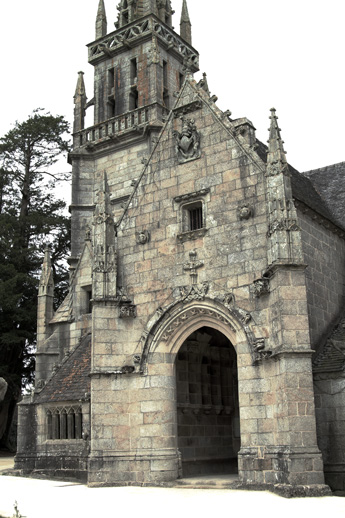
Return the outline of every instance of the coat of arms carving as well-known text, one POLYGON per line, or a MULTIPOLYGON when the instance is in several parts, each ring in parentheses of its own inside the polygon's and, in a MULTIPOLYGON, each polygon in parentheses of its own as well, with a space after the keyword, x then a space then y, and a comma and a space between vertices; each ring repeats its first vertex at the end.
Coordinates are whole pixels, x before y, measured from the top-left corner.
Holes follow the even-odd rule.
POLYGON ((201 154, 200 149, 200 135, 196 128, 194 119, 189 119, 181 116, 182 125, 182 129, 181 133, 174 131, 173 135, 174 135, 176 143, 175 147, 178 158, 179 163, 184 163, 188 161, 200 158, 201 154))

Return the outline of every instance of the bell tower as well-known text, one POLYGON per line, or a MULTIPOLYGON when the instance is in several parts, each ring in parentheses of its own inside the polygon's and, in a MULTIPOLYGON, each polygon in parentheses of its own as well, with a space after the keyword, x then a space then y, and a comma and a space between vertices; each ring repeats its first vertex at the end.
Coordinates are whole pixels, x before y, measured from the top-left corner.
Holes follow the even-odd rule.
POLYGON ((121 0, 118 6, 118 14, 114 32, 107 33, 107 17, 103 0, 99 0, 95 29, 95 40, 87 46, 89 62, 94 68, 94 93, 92 99, 88 102, 81 72, 79 76, 75 98, 74 149, 70 156, 73 165, 72 182, 72 255, 70 262, 73 271, 81 252, 86 227, 91 225, 94 203, 95 177, 104 166, 100 162, 106 160, 108 165, 107 174, 111 198, 126 198, 130 194, 131 183, 139 176, 142 157, 149 154, 152 147, 152 139, 159 134, 166 116, 173 107, 176 93, 180 90, 186 74, 192 74, 198 71, 199 54, 191 45, 190 24, 186 0, 183 1, 181 35, 175 32, 172 26, 173 11, 170 0, 121 0), (93 125, 85 129, 85 111, 94 108, 93 125), (126 179, 122 178, 120 171, 126 170, 126 179), (126 159, 131 155, 131 163, 126 159))

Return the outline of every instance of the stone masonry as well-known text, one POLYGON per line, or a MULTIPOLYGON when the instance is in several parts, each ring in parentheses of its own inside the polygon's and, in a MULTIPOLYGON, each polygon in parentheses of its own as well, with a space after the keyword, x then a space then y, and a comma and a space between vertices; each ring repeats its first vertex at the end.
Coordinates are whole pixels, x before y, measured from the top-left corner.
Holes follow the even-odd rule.
POLYGON ((242 485, 272 488, 276 485, 321 493, 327 491, 324 474, 322 439, 317 437, 312 362, 314 349, 320 350, 342 314, 344 291, 344 232, 311 182, 287 163, 275 109, 271 110, 268 148, 256 139, 254 125, 246 118, 232 120, 229 112, 221 112, 209 90, 206 75, 197 83, 192 76, 198 69, 198 53, 193 47, 187 0, 183 2, 180 36, 173 30, 171 1, 142 0, 120 1, 116 30, 108 35, 104 3, 100 0, 96 22, 96 40, 88 45, 90 62, 95 68, 94 97, 88 102, 81 71, 75 94, 74 148, 69 157, 72 168, 72 235, 70 291, 55 314, 52 307, 53 290, 49 252, 45 256, 39 296, 36 385, 34 395, 20 403, 19 446, 15 466, 23 472, 85 479, 90 486, 167 484, 183 476, 211 473, 237 473, 242 485), (84 129, 85 109, 94 109, 94 126, 84 129))

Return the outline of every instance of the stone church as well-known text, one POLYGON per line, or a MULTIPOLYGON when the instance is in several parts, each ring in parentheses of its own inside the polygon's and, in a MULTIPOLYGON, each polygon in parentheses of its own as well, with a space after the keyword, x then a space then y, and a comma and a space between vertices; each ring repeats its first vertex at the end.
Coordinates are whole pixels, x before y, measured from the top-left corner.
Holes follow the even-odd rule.
POLYGON ((164 484, 192 475, 237 473, 240 485, 306 487, 316 490, 345 489, 345 317, 344 313, 345 239, 343 208, 345 163, 302 174, 287 163, 275 109, 271 109, 268 147, 256 139, 253 123, 246 118, 232 119, 230 112, 221 112, 209 90, 206 75, 197 83, 192 76, 198 69, 198 53, 192 45, 191 25, 186 0, 183 4, 179 34, 173 29, 171 0, 120 0, 115 31, 108 33, 104 3, 100 0, 96 21, 96 40, 88 45, 89 61, 94 67, 94 96, 88 101, 81 71, 75 93, 73 149, 69 157, 72 168, 70 287, 68 295, 57 311, 53 312, 53 284, 49 249, 46 253, 39 287, 36 376, 35 390, 20 403, 17 466, 21 473, 73 478, 87 482, 90 486, 164 484), (85 111, 94 109, 94 125, 84 128, 85 111))

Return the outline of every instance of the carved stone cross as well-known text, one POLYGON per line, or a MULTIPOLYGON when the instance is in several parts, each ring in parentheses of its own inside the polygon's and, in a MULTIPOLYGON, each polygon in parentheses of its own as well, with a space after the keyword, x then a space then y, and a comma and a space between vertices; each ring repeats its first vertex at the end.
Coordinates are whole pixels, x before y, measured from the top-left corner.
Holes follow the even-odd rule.
POLYGON ((197 273, 197 269, 203 266, 204 266, 204 261, 197 261, 197 252, 194 250, 189 253, 190 261, 190 262, 185 264, 183 267, 184 271, 189 271, 192 282, 193 285, 197 284, 197 279, 198 275, 197 273))

